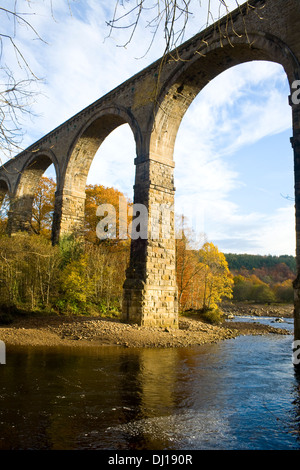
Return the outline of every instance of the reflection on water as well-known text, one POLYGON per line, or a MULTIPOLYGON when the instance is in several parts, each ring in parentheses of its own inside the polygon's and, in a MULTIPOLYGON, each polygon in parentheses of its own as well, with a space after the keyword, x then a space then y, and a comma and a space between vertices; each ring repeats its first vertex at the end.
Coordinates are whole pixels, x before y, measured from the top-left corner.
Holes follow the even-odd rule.
POLYGON ((14 348, 7 351, 6 365, 0 365, 0 449, 156 449, 300 449, 299 437, 299 384, 294 373, 291 357, 292 336, 270 335, 265 336, 246 336, 207 346, 189 349, 142 349, 134 350, 108 347, 71 349, 67 348, 14 348))

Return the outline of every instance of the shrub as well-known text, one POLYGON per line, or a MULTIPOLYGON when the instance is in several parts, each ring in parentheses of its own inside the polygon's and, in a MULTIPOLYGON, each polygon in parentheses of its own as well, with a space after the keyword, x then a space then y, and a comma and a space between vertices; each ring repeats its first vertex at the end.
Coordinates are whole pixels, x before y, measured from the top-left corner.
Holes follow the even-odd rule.
POLYGON ((201 318, 203 318, 203 320, 211 324, 216 325, 222 323, 223 319, 223 312, 218 308, 210 308, 212 309, 207 309, 203 310, 201 314, 201 318))

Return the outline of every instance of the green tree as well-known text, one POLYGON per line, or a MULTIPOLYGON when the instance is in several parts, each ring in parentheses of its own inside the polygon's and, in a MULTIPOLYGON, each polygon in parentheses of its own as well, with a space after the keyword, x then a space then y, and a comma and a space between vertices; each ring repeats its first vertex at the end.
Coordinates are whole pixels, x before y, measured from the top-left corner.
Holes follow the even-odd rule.
POLYGON ((86 311, 86 304, 91 301, 92 289, 92 284, 87 274, 88 261, 86 255, 82 254, 78 259, 72 260, 67 264, 61 272, 60 281, 61 279, 60 288, 60 293, 58 305, 61 309, 63 306, 64 313, 80 313, 86 311))
POLYGON ((250 280, 247 280, 244 276, 240 275, 238 275, 233 277, 234 284, 233 289, 233 299, 237 301, 243 301, 250 300, 251 296, 252 288, 253 285, 250 280))
POLYGON ((258 278, 256 275, 252 275, 245 277, 241 275, 236 275, 238 276, 234 276, 233 299, 239 301, 249 301, 261 303, 268 303, 276 301, 276 295, 272 287, 258 278))
POLYGON ((0 237, 0 300, 1 304, 32 310, 39 309, 47 309, 51 308, 52 302, 57 292, 60 261, 60 255, 58 247, 53 247, 50 241, 41 236, 24 234, 20 233, 13 237, 3 236, 0 237))
POLYGON ((292 281, 291 279, 287 279, 281 283, 275 285, 274 287, 274 291, 276 298, 277 301, 287 303, 293 303, 294 299, 294 290, 293 286, 292 281))

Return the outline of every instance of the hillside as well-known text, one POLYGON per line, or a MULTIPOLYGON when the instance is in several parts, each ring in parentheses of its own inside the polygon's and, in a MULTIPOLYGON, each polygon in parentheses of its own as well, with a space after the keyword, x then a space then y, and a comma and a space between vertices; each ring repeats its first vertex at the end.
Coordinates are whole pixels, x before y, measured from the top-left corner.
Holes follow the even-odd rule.
POLYGON ((260 255, 238 254, 229 253, 225 255, 230 271, 238 271, 242 269, 253 270, 253 269, 270 268, 274 268, 281 264, 285 264, 289 268, 292 273, 296 274, 296 258, 290 255, 283 255, 279 256, 267 255, 264 256, 260 255))
POLYGON ((287 255, 277 256, 269 255, 265 256, 242 254, 234 254, 230 253, 225 255, 229 269, 233 277, 234 282, 233 293, 233 300, 241 301, 268 302, 293 302, 293 288, 292 283, 295 278, 296 272, 296 262, 295 257, 287 255))

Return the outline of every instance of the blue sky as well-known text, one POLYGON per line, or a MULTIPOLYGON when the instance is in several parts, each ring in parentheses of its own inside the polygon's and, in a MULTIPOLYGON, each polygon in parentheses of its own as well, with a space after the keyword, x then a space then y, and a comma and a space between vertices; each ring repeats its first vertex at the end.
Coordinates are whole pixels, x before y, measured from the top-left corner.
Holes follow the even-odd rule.
MULTIPOLYGON (((175 165, 176 209, 178 213, 184 212, 200 239, 204 235, 224 252, 263 254, 295 254, 293 188, 293 158, 291 144, 291 110, 288 104, 289 89, 285 73, 279 64, 264 62, 243 64, 220 75, 202 90, 188 110, 179 129, 174 152, 175 165)), ((72 16, 66 0, 53 0, 54 21, 50 16, 47 2, 31 2, 37 14, 29 18, 47 43, 39 41, 25 28, 19 28, 17 38, 18 43, 35 73, 45 79, 39 83, 39 92, 32 106, 35 116, 23 121, 24 137, 23 146, 26 147, 158 58, 163 48, 162 40, 142 59, 136 60, 145 53, 147 36, 143 27, 137 29, 135 37, 127 49, 118 46, 126 40, 125 31, 115 31, 110 39, 105 21, 112 16, 113 2, 91 0, 71 2, 72 16)), ((91 167, 88 182, 116 187, 132 198, 133 192, 135 146, 129 127, 125 125, 110 134, 97 153, 91 167)), ((190 21, 186 39, 199 31, 199 25, 205 24, 206 18, 195 15, 190 21)), ((7 49, 3 59, 17 74, 21 74, 12 52, 7 49)), ((21 0, 19 5, 27 3, 21 0)))

